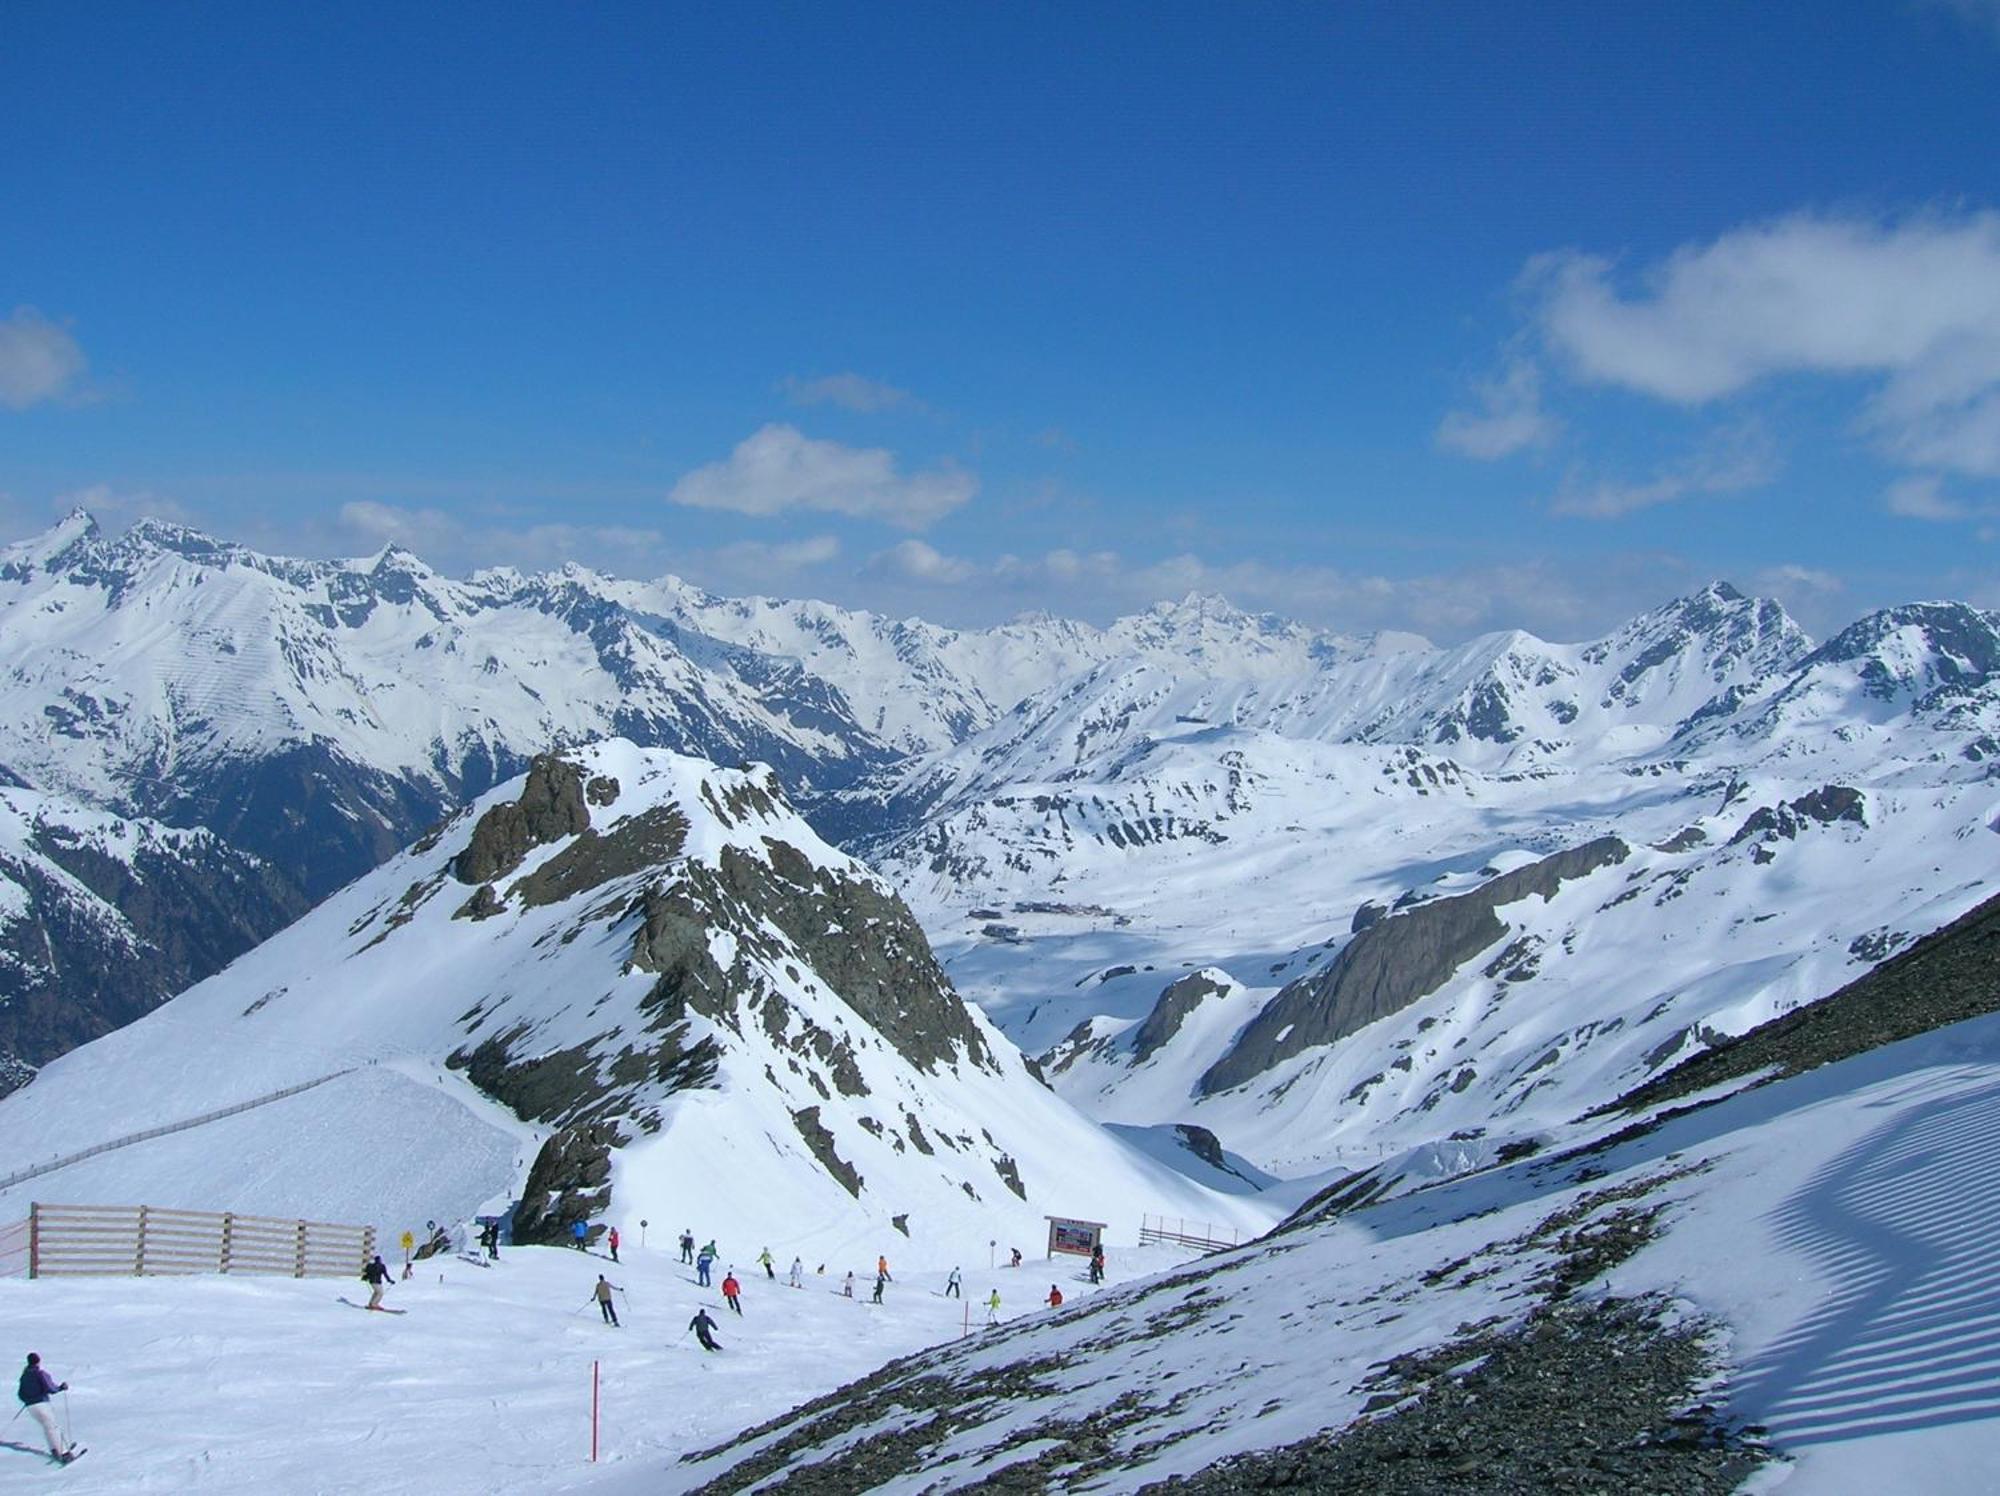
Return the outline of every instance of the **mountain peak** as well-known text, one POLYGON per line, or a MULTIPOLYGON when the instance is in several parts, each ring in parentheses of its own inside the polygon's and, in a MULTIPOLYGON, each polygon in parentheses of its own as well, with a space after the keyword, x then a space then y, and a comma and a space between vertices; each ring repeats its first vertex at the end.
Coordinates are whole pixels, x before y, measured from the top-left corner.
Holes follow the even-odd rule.
POLYGON ((97 521, 85 508, 79 506, 73 508, 59 521, 41 534, 27 538, 0 551, 6 572, 15 576, 52 566, 77 548, 101 538, 102 531, 97 521))

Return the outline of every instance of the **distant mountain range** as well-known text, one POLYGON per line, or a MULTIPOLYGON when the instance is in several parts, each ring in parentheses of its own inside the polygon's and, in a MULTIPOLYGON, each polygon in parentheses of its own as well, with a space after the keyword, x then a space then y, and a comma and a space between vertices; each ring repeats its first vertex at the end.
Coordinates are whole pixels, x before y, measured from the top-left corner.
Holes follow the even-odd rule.
MULTIPOLYGON (((117 1003, 64 987, 62 1022, 49 1018, 50 972, 72 966, 51 880, 13 871, 0 934, 0 1031, 19 1074, 213 968, 549 751, 615 737, 728 765, 763 762, 817 831, 876 864, 909 900, 951 976, 1066 1096, 1099 1119, 1168 1133, 1182 1122, 1261 1170, 1296 1176, 1426 1147, 1446 1169, 1606 1098, 1725 1035, 1820 996, 1989 893, 2000 807, 2000 616, 1953 602, 1876 611, 1818 645, 1776 605, 1717 582, 1586 643, 1553 644, 1513 631, 1440 650, 1413 636, 1344 637, 1197 596, 1098 628, 1047 617, 965 632, 806 602, 718 598, 677 580, 619 581, 578 568, 445 579, 401 549, 352 562, 286 561, 151 521, 112 539, 81 513, 0 554, 0 765, 45 826, 117 818, 116 846, 198 847, 212 891, 172 901, 237 932, 198 939, 117 1003)), ((113 880, 99 902, 128 920, 132 879, 113 880)))

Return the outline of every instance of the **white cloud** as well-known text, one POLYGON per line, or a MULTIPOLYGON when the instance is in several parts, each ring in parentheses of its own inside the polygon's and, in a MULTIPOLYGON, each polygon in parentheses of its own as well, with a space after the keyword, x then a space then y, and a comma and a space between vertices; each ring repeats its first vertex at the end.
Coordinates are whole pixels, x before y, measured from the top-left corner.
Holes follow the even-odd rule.
POLYGON ((1551 513, 1564 516, 1607 520, 1690 497, 1719 495, 1743 491, 1770 482, 1779 468, 1772 446, 1757 427, 1744 426, 1711 435, 1707 447, 1691 459, 1642 483, 1602 479, 1588 480, 1573 470, 1549 505, 1551 513))
POLYGON ((17 306, 9 319, 0 320, 0 404, 18 410, 69 394, 87 369, 87 359, 68 329, 47 319, 31 306, 17 306))
POLYGON ((377 546, 396 544, 424 557, 459 545, 465 537, 465 527, 459 519, 442 511, 431 509, 411 509, 371 500, 346 503, 337 511, 340 525, 364 538, 366 542, 377 546))
POLYGON ((855 412, 870 414, 900 409, 921 410, 923 404, 907 391, 850 371, 811 379, 789 376, 780 384, 790 402, 802 406, 829 404, 855 412))
POLYGON ((978 489, 976 476, 949 463, 905 476, 898 472, 894 455, 886 449, 853 447, 807 437, 790 425, 769 423, 737 445, 730 457, 684 475, 667 495, 672 503, 766 517, 800 509, 879 520, 906 529, 921 529, 970 500, 978 489))
POLYGON ((752 540, 732 543, 713 553, 716 562, 730 575, 765 580, 774 575, 789 575, 831 562, 839 557, 841 546, 834 536, 821 535, 775 544, 752 540))
POLYGON ((1500 376, 1473 384, 1472 393, 1480 408, 1477 412, 1453 411, 1444 417, 1435 434, 1439 444, 1464 456, 1491 461, 1551 442, 1560 425, 1541 408, 1541 372, 1531 359, 1517 357, 1510 360, 1500 376))
POLYGON ((969 580, 978 574, 978 568, 970 562, 943 554, 923 541, 910 539, 872 557, 868 568, 871 573, 929 585, 954 585, 969 580))
POLYGON ((1536 327, 1549 352, 1579 378, 1691 407, 1732 396, 1769 377, 1798 374, 1874 380, 1860 423, 1894 459, 1967 473, 2000 477, 2000 214, 1985 212, 1888 221, 1800 214, 1731 231, 1706 244, 1682 246, 1623 290, 1608 259, 1567 251, 1532 260, 1522 282, 1536 301, 1536 327))
POLYGON ((1885 507, 1890 513, 1903 517, 1936 522, 1958 521, 1970 517, 1970 510, 1943 495, 1941 479, 1935 473, 1907 476, 1889 485, 1884 496, 1885 507))
POLYGON ((1752 579, 1753 590, 1757 595, 1777 597, 1781 601, 1800 595, 1826 597, 1842 593, 1846 587, 1845 580, 1833 572, 1792 563, 1785 563, 1760 569, 1752 579))

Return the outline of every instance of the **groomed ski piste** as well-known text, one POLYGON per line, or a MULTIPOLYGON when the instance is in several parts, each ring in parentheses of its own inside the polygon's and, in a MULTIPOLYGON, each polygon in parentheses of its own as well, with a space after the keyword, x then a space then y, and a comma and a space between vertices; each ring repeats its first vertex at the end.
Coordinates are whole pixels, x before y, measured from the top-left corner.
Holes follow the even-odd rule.
POLYGON ((1516 1324, 1539 1296, 1530 1283, 1613 1211, 1659 1209, 1650 1243, 1572 1290, 1575 1305, 1658 1295, 1669 1321, 1711 1326, 1711 1345, 1737 1368, 1732 1383, 1703 1390, 1732 1423, 1762 1424, 1786 1457, 1754 1473, 1746 1489, 1795 1495, 1989 1489, 2000 1460, 2000 1231, 2000 1016, 1962 1023, 1724 1101, 1567 1166, 1525 1161, 1210 1258, 1112 1241, 1109 1284, 1092 1290, 1073 1258, 988 1270, 983 1242, 966 1244, 966 1305, 940 1297, 944 1272, 899 1269, 881 1307, 866 1303, 873 1261, 809 1263, 803 1290, 782 1283, 789 1244, 741 1238, 716 1219, 673 1223, 718 1241, 745 1288, 742 1318, 693 1281, 656 1228, 618 1264, 561 1248, 507 1250, 494 1268, 449 1257, 389 1291, 401 1318, 344 1309, 358 1284, 268 1279, 0 1280, 0 1319, 70 1384, 71 1429, 92 1446, 88 1476, 55 1470, 16 1429, 0 1456, 0 1489, 85 1480, 90 1491, 596 1491, 615 1496, 693 1491, 778 1437, 694 1466, 679 1461, 924 1345, 945 1347, 915 1370, 979 1385, 1008 1363, 1042 1365, 1030 1398, 999 1398, 931 1460, 879 1485, 886 1493, 962 1487, 1048 1448, 1032 1431, 1049 1420, 1087 1420, 1124 1394, 1153 1411, 1138 1427, 1106 1423, 1117 1467, 1087 1485, 1120 1492, 1347 1424, 1381 1388, 1381 1362, 1451 1341, 1472 1324, 1516 1324), (622 1286, 619 1330, 603 1324, 588 1296, 600 1270, 622 1286), (715 1316, 724 1350, 708 1356, 683 1331, 698 1305, 715 1316), (600 1461, 589 1464, 591 1362, 601 1377, 600 1461), (997 1285, 1007 1323, 985 1330, 982 1300, 997 1285), (782 1264, 775 1284, 753 1266, 766 1244, 782 1264), (1052 1281, 1071 1302, 1055 1312, 1039 1305, 1052 1281), (857 1299, 837 1292, 852 1268, 857 1299))
MULTIPOLYGON (((753 1260, 767 1242, 732 1235, 719 1220, 692 1220, 621 1243, 621 1262, 561 1247, 505 1248, 493 1267, 455 1256, 424 1261, 384 1299, 399 1316, 343 1307, 340 1297, 365 1305, 367 1285, 339 1280, 262 1278, 0 1279, 0 1317, 20 1355, 35 1349, 69 1390, 70 1433, 91 1445, 88 1475, 57 1470, 26 1416, 0 1438, 0 1490, 36 1490, 52 1480, 95 1492, 531 1492, 588 1488, 619 1468, 656 1472, 695 1450, 926 1345, 985 1328, 984 1296, 998 1286, 1006 1322, 1035 1313, 1053 1281, 1069 1296, 1089 1296, 1080 1258, 987 1271, 987 1243, 967 1243, 963 1300, 942 1297, 947 1271, 904 1271, 893 1239, 882 1244, 893 1274, 880 1306, 869 1303, 875 1259, 806 1264, 805 1288, 793 1290, 783 1280, 792 1255, 775 1239, 779 1281, 768 1281, 753 1260), (740 1319, 679 1260, 671 1240, 685 1224, 725 1250, 713 1282, 732 1264, 744 1290, 740 1319), (590 1296, 599 1272, 618 1285, 619 1329, 604 1323, 590 1296), (703 1353, 686 1327, 701 1305, 716 1319, 721 1352, 703 1353), (599 1465, 590 1462, 592 1362, 599 1365, 599 1465), (848 1270, 855 1272, 855 1298, 839 1292, 848 1270)), ((1111 1281, 1187 1259, 1185 1250, 1112 1254, 1111 1281)))

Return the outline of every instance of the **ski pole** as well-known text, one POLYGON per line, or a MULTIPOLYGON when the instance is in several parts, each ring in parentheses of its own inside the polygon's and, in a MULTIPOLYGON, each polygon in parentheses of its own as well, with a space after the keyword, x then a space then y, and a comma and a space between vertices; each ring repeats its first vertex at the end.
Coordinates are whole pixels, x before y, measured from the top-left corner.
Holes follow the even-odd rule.
POLYGON ((63 1419, 66 1444, 73 1446, 76 1442, 66 1383, 62 1392, 63 1400, 63 1419))

